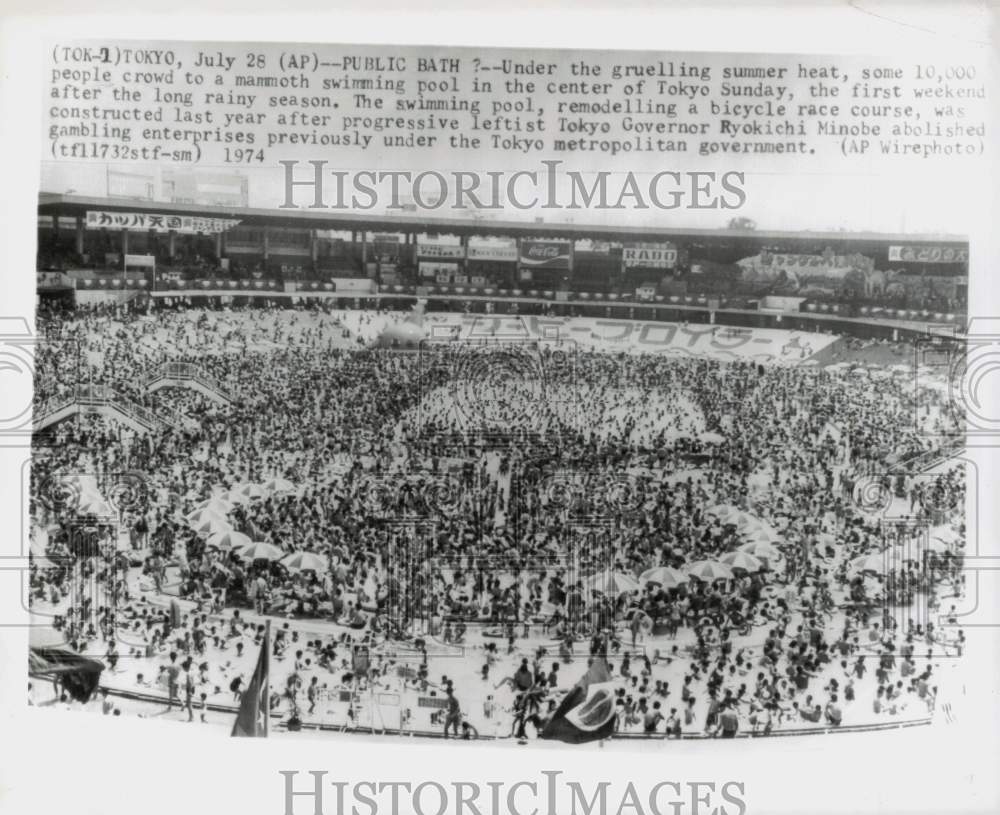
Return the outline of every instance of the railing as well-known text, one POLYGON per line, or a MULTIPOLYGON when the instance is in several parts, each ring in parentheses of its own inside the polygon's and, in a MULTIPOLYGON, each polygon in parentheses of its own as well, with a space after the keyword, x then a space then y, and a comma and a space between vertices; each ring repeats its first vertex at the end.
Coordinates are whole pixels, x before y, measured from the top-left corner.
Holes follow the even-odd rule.
POLYGON ((69 407, 76 406, 93 408, 98 407, 109 407, 117 410, 141 426, 150 431, 169 427, 175 429, 182 427, 182 422, 179 416, 160 415, 122 396, 109 386, 95 385, 78 385, 69 395, 44 401, 37 406, 34 412, 34 419, 36 426, 54 414, 69 407))
POLYGON ((34 411, 36 422, 73 404, 82 404, 88 406, 101 406, 109 404, 114 396, 113 391, 105 386, 85 385, 76 385, 68 394, 46 400, 38 404, 34 411))
POLYGON ((198 383, 207 388, 214 390, 228 400, 229 395, 226 389, 216 379, 199 367, 196 366, 192 375, 193 381, 198 383))
POLYGON ((39 424, 52 415, 70 406, 77 404, 76 399, 72 396, 49 399, 35 405, 33 413, 35 425, 39 424))
POLYGON ((165 379, 194 382, 214 391, 227 401, 232 401, 228 392, 216 379, 208 374, 199 366, 193 363, 182 363, 174 362, 162 364, 144 379, 144 385, 148 387, 165 379))
POLYGON ((156 413, 130 400, 119 396, 115 400, 114 406, 131 418, 151 430, 167 426, 177 430, 181 427, 180 419, 167 413, 156 413))
POLYGON ((243 293, 250 291, 274 292, 283 290, 283 285, 273 279, 264 278, 258 279, 248 279, 205 278, 197 280, 169 280, 157 279, 153 291, 164 292, 179 291, 188 292, 196 292, 200 290, 228 290, 234 293, 243 293))
POLYGON ((891 473, 897 473, 912 474, 926 471, 941 462, 951 458, 960 452, 965 446, 964 439, 953 438, 938 447, 916 453, 912 456, 903 458, 892 466, 891 473))
POLYGON ((960 328, 967 322, 963 314, 925 309, 916 309, 842 303, 808 302, 798 311, 760 311, 758 297, 715 293, 639 295, 633 292, 616 292, 558 291, 554 289, 529 289, 466 285, 383 285, 373 292, 346 291, 331 282, 298 281, 292 291, 286 291, 284 285, 273 280, 197 280, 158 285, 154 291, 157 296, 168 296, 174 292, 186 296, 230 294, 240 296, 270 296, 276 294, 295 297, 307 296, 382 300, 397 297, 428 297, 445 300, 513 302, 545 305, 627 307, 654 307, 721 312, 736 311, 787 318, 806 318, 812 323, 824 320, 840 320, 871 325, 901 323, 947 325, 960 328))

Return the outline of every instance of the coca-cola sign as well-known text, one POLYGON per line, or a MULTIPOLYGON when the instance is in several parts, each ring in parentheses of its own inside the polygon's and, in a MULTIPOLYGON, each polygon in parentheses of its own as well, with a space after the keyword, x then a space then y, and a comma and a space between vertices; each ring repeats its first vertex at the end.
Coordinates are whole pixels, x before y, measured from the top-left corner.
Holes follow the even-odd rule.
POLYGON ((534 268, 553 269, 568 269, 570 264, 571 243, 567 241, 522 241, 520 249, 520 265, 534 268))

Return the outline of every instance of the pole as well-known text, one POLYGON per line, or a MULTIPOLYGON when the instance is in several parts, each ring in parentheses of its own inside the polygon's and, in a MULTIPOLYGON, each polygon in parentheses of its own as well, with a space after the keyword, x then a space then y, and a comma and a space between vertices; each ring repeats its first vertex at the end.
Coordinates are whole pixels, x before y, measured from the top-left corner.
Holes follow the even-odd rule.
POLYGON ((271 620, 267 619, 265 623, 265 633, 264 646, 267 657, 267 663, 268 669, 265 673, 264 682, 265 715, 264 716, 264 736, 266 739, 269 735, 270 709, 270 661, 271 655, 270 651, 271 633, 271 620))

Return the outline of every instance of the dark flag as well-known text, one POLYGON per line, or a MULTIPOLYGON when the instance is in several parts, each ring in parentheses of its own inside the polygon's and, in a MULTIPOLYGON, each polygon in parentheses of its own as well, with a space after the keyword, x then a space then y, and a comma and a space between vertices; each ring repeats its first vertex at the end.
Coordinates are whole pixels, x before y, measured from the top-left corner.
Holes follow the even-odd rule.
POLYGON ((544 739, 553 739, 571 743, 581 743, 608 738, 613 732, 616 712, 614 686, 606 661, 601 657, 596 657, 587 672, 562 701, 540 735, 544 739))
POLYGON ((172 598, 169 607, 170 621, 171 629, 175 629, 180 628, 182 620, 181 610, 178 602, 176 598, 172 598))
POLYGON ((363 645, 355 647, 352 657, 352 670, 355 675, 367 677, 370 670, 370 653, 367 646, 363 645))
POLYGON ((231 735, 235 737, 267 737, 268 731, 270 702, 269 679, 270 624, 268 623, 257 664, 250 682, 246 688, 242 697, 238 714, 231 735))

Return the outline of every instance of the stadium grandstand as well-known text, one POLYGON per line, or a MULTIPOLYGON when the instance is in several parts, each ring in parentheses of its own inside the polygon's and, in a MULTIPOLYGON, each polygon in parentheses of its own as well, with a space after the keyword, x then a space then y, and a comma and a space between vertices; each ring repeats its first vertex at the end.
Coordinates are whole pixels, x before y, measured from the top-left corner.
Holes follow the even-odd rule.
POLYGON ((125 301, 135 298, 214 297, 239 302, 244 298, 320 298, 367 307, 377 304, 397 308, 426 297, 430 310, 461 307, 475 312, 568 315, 662 321, 716 322, 751 327, 784 326, 881 338, 961 327, 967 305, 968 243, 956 236, 763 231, 735 229, 630 228, 438 218, 428 216, 269 210, 44 194, 39 198, 38 283, 41 297, 74 297, 78 302, 125 301))

